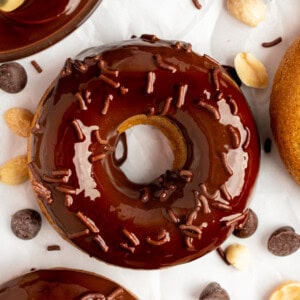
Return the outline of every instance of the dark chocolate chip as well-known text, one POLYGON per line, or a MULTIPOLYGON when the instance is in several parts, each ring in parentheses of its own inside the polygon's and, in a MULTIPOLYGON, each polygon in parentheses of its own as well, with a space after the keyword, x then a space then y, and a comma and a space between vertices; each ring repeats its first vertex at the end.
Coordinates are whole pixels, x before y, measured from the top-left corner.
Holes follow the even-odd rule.
POLYGON ((17 93, 24 89, 26 85, 27 81, 27 75, 26 71, 23 66, 18 63, 14 62, 9 62, 11 63, 5 63, 0 66, 0 89, 4 90, 5 92, 12 93, 17 93))
POLYGON ((231 77, 236 83, 239 87, 240 87, 242 83, 234 67, 227 65, 222 65, 222 66, 225 70, 231 77))
POLYGON ((273 254, 277 256, 286 256, 291 254, 298 250, 300 247, 300 237, 291 226, 285 226, 281 227, 272 233, 268 241, 268 250, 273 254))
POLYGON ((12 216, 11 223, 11 228, 15 235, 21 239, 27 240, 31 239, 35 237, 39 231, 41 227, 41 222, 42 222, 40 214, 36 211, 31 209, 24 209, 17 212, 12 216))
POLYGON ((264 144, 264 149, 265 153, 270 153, 271 151, 272 144, 272 140, 270 138, 266 138, 264 144))
POLYGON ((211 282, 206 286, 200 295, 200 296, 199 300, 230 300, 230 298, 226 290, 225 290, 216 282, 211 282))
POLYGON ((249 209, 249 211, 246 217, 246 221, 235 229, 233 233, 234 235, 240 238, 245 238, 249 237, 254 234, 258 226, 258 220, 257 216, 253 210, 249 209))

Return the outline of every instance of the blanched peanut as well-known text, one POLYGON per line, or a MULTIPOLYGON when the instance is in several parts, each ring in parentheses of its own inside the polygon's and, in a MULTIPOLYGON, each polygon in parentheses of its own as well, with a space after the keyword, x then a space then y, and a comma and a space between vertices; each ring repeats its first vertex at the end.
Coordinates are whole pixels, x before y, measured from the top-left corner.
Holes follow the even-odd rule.
POLYGON ((267 8, 263 0, 227 0, 227 9, 232 16, 233 16, 242 22, 250 26, 254 27, 256 26, 262 21, 266 18, 267 10, 267 8))
POLYGON ((268 84, 268 75, 265 66, 256 58, 252 54, 248 52, 241 52, 235 57, 234 61, 234 65, 237 73, 241 81, 246 85, 250 87, 259 88, 266 88, 268 84))

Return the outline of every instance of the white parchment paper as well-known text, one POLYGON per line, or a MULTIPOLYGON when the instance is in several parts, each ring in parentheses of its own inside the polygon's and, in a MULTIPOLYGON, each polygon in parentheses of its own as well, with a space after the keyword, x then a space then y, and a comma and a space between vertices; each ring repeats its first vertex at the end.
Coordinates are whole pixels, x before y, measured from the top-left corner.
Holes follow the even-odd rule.
MULTIPOLYGON (((125 286, 141 299, 149 300, 164 299, 199 299, 199 295, 204 286, 211 281, 217 281, 227 290, 232 299, 249 300, 267 299, 272 289, 284 280, 300 280, 300 251, 288 257, 276 257, 269 253, 266 246, 269 235, 280 226, 291 225, 300 233, 300 187, 296 185, 287 173, 274 146, 270 155, 262 152, 260 172, 251 207, 257 213, 259 220, 259 227, 256 233, 248 239, 242 240, 232 237, 224 243, 224 247, 237 241, 247 246, 251 254, 251 260, 247 270, 239 271, 225 264, 214 251, 202 258, 187 264, 158 271, 139 271, 120 268, 108 265, 89 257, 64 241, 44 219, 42 229, 35 239, 28 241, 20 240, 13 235, 10 229, 10 219, 12 214, 20 209, 30 207, 38 210, 29 182, 16 187, 0 184, 0 282, 4 282, 33 268, 67 267, 93 271, 108 277, 125 286), (47 245, 56 244, 61 245, 61 251, 47 252, 47 245)), ((25 90, 15 95, 10 95, 0 91, 0 126, 1 132, 0 165, 13 156, 26 153, 26 139, 14 135, 3 122, 3 115, 6 110, 15 106, 27 108, 34 111, 44 91, 54 78, 66 58, 74 56, 85 48, 129 38, 132 34, 139 35, 146 33, 156 34, 159 38, 181 40, 192 43, 194 51, 211 55, 222 63, 232 65, 234 56, 241 51, 250 51, 265 64, 270 78, 270 86, 263 90, 258 90, 242 87, 255 116, 262 142, 267 137, 271 137, 268 112, 270 91, 274 73, 287 47, 300 34, 300 19, 299 2, 295 0, 267 0, 268 10, 267 19, 255 28, 249 27, 232 18, 225 10, 225 0, 199 0, 204 7, 198 11, 190 0, 104 0, 92 16, 77 30, 62 41, 48 49, 20 61, 28 72, 29 80, 25 90), (260 43, 274 39, 280 36, 284 39, 281 44, 271 48, 263 48, 260 43), (40 74, 35 71, 29 62, 34 59, 41 65, 44 71, 40 74)))

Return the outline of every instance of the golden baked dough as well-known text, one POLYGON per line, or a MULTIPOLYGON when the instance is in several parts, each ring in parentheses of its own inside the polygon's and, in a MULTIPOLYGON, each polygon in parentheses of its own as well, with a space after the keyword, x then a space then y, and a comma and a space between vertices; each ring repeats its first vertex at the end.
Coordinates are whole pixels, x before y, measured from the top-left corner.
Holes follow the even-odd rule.
POLYGON ((280 155, 287 169, 299 185, 300 183, 300 37, 288 48, 276 72, 273 85, 270 102, 270 110, 271 126, 275 141, 277 144, 280 155))

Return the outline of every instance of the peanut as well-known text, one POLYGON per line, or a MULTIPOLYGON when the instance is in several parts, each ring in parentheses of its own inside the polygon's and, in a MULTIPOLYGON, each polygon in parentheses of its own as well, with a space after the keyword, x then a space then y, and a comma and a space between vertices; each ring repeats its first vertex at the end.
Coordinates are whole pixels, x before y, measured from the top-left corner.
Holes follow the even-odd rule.
POLYGON ((229 13, 237 19, 246 24, 253 27, 257 26, 258 24, 266 18, 267 11, 267 7, 263 0, 227 0, 227 9, 229 13))
POLYGON ((225 253, 226 258, 227 262, 236 268, 240 270, 242 270, 246 268, 248 264, 250 259, 250 255, 248 250, 244 245, 238 244, 232 244, 226 248, 225 253))
POLYGON ((266 88, 268 84, 269 78, 268 80, 268 75, 265 67, 262 63, 249 52, 241 52, 235 57, 234 61, 234 65, 237 73, 242 82, 246 85, 250 87, 259 88, 266 88))
POLYGON ((27 157, 26 155, 22 155, 16 157, 9 160, 0 167, 0 181, 6 184, 11 185, 17 185, 22 183, 26 181, 29 177, 28 169, 27 164, 27 157))
POLYGON ((24 108, 15 107, 6 111, 4 115, 4 118, 7 124, 11 130, 15 133, 20 136, 27 137, 29 136, 30 132, 31 123, 33 118, 33 114, 28 110, 24 108))

